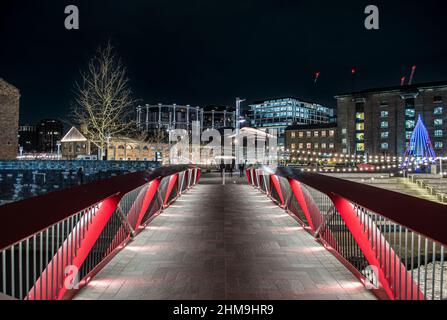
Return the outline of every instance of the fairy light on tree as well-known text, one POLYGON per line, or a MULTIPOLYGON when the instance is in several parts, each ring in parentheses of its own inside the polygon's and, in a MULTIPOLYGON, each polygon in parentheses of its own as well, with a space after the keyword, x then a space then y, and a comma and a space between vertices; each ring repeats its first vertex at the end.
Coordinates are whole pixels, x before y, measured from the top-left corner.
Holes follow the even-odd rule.
POLYGON ((434 150, 426 128, 423 121, 421 114, 419 114, 417 123, 412 134, 411 139, 409 145, 405 154, 405 159, 401 167, 406 168, 413 162, 418 166, 422 164, 426 164, 434 162, 436 158, 436 154, 434 150), (417 161, 412 161, 412 159, 415 160, 417 161))

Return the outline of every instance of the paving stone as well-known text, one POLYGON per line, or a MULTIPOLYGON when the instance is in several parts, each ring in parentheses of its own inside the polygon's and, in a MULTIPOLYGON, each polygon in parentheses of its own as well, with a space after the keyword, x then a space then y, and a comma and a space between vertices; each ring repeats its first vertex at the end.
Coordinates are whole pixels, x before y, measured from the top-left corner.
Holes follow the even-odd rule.
POLYGON ((329 253, 291 217, 252 187, 242 183, 221 185, 215 177, 208 179, 204 175, 203 182, 180 197, 173 205, 152 221, 149 227, 123 250, 77 295, 76 299, 237 299, 375 299, 374 295, 363 287, 360 283, 336 258, 329 253))

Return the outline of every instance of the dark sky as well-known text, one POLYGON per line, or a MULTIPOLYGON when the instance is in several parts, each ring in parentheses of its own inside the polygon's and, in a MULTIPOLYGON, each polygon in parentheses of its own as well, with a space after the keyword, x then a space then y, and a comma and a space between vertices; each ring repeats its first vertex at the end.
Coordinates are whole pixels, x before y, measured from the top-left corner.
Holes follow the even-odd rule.
POLYGON ((291 0, 126 0, 68 0, 0 0, 0 76, 21 89, 21 122, 33 122, 46 117, 66 118, 73 95, 73 83, 79 79, 79 69, 84 68, 98 45, 110 38, 128 68, 132 86, 136 97, 147 103, 172 103, 196 105, 231 105, 237 95, 251 100, 290 95, 304 98, 335 106, 334 94, 351 90, 350 69, 355 65, 359 70, 355 89, 399 84, 401 75, 408 75, 411 65, 418 64, 415 82, 447 80, 447 30, 445 0, 396 1, 358 0, 347 1, 291 0), (69 4, 79 5, 81 21, 80 31, 67 31, 64 27, 64 7, 69 4), (364 10, 367 4, 376 4, 380 10, 380 31, 367 31, 364 27, 364 10), (313 84, 313 75, 317 69, 322 72, 317 88, 313 84))

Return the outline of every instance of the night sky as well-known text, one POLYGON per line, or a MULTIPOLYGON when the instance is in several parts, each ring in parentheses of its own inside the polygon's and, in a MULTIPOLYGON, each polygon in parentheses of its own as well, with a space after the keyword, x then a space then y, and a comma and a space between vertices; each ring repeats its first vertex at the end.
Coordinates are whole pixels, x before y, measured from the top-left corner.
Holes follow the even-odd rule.
POLYGON ((70 102, 73 98, 73 84, 79 77, 79 70, 84 67, 99 45, 110 39, 127 66, 135 97, 147 103, 172 103, 196 105, 231 105, 237 96, 253 100, 291 95, 335 106, 334 94, 351 90, 351 66, 357 66, 358 72, 355 89, 399 84, 401 75, 408 75, 413 64, 418 66, 414 82, 427 82, 447 79, 447 30, 445 0, 396 1, 356 0, 349 1, 289 0, 177 0, 87 0, 83 1, 41 0, 0 0, 0 76, 21 89, 21 123, 34 122, 47 117, 67 119, 70 102), (64 27, 64 7, 69 4, 76 4, 80 10, 80 31, 67 31, 64 27), (364 10, 367 4, 376 4, 380 10, 380 31, 367 31, 364 27, 364 10), (316 88, 312 80, 316 70, 321 70, 321 77, 316 88))

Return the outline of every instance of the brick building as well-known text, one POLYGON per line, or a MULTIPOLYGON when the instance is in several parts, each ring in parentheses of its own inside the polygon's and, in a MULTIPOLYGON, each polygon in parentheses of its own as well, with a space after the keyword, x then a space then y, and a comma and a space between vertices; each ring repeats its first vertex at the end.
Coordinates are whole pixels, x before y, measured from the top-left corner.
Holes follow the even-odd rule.
POLYGON ((444 156, 447 144, 447 85, 447 81, 405 86, 370 89, 352 93, 340 94, 336 96, 337 102, 338 123, 337 134, 340 141, 340 148, 339 152, 347 154, 394 155, 400 156, 405 154, 409 142, 419 114, 421 115, 429 133, 431 141, 438 156, 444 156))
POLYGON ((327 124, 299 125, 293 125, 286 128, 285 139, 285 150, 291 152, 297 151, 302 152, 313 152, 330 154, 331 153, 335 153, 338 147, 337 140, 337 124, 333 123, 329 123, 327 124))
POLYGON ((297 98, 289 97, 270 99, 257 101, 250 105, 250 109, 251 126, 258 129, 278 129, 278 145, 281 150, 285 145, 285 131, 287 127, 296 124, 304 125, 309 124, 320 124, 333 122, 335 118, 335 114, 333 109, 313 102, 307 102, 297 98))
POLYGON ((12 160, 17 158, 18 150, 18 137, 19 113, 20 93, 18 89, 0 78, 0 139, 1 143, 0 152, 0 160, 12 160))
POLYGON ((169 146, 166 144, 153 144, 138 140, 134 139, 126 138, 112 138, 109 143, 107 155, 107 160, 134 161, 159 161, 163 162, 167 161, 169 154, 169 146))

